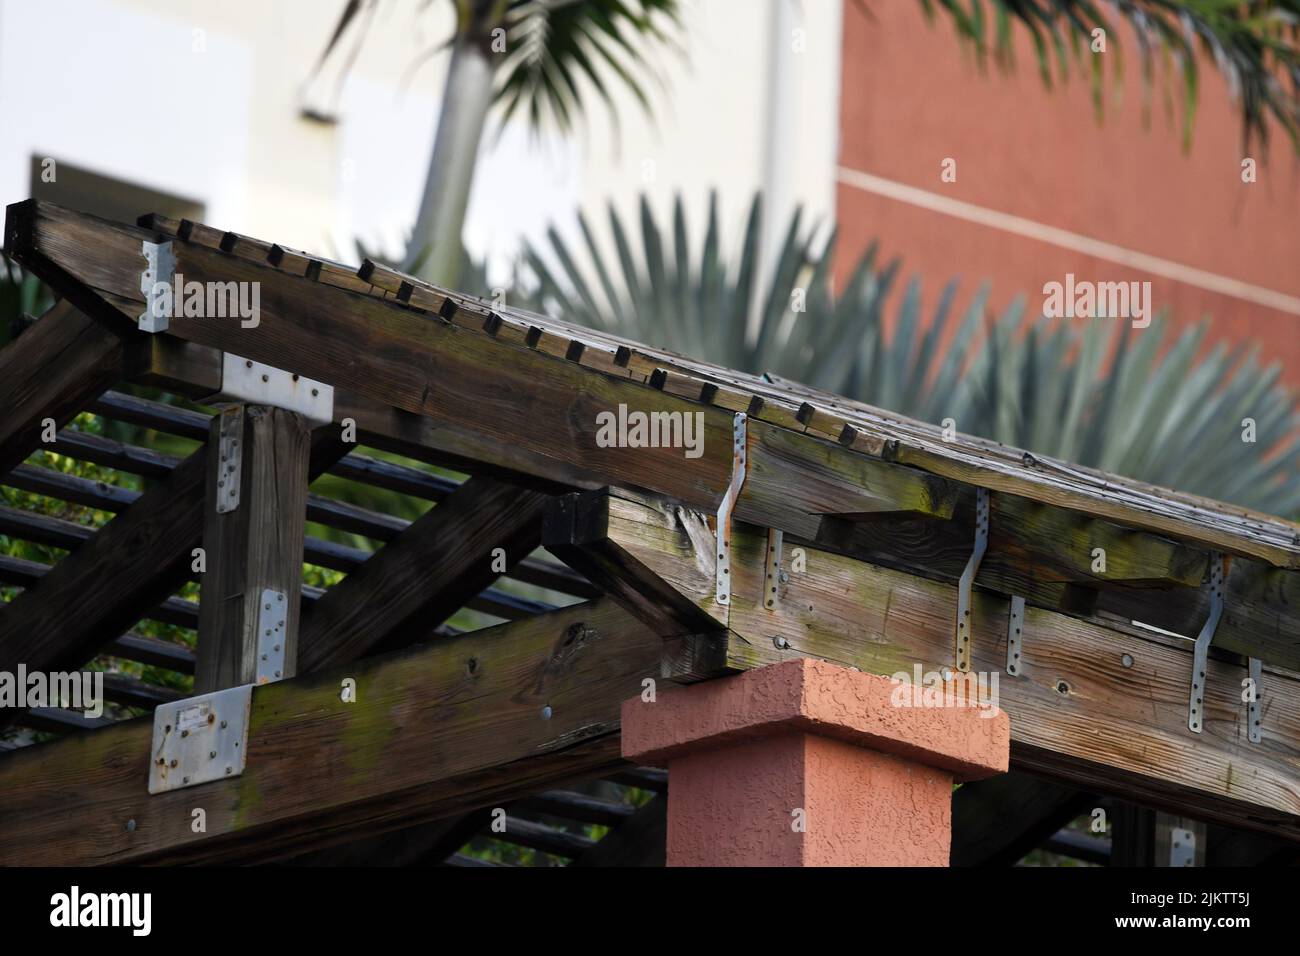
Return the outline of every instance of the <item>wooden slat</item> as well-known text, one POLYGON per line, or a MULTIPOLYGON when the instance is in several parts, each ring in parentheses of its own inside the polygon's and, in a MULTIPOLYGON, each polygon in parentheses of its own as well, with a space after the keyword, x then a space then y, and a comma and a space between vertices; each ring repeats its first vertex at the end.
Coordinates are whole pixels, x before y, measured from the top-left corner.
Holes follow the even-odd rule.
MULTIPOLYGON (((33 670, 72 670, 94 656, 100 646, 128 628, 151 608, 165 600, 184 581, 190 569, 193 549, 201 541, 207 449, 204 445, 183 462, 170 475, 144 492, 133 504, 50 570, 38 584, 18 595, 0 616, 0 668, 11 670, 21 661, 33 670)), ((313 435, 312 474, 317 474, 346 450, 335 429, 320 429, 313 435)))
POLYGON ((657 673, 660 640, 613 605, 598 602, 348 665, 342 669, 254 688, 245 774, 192 788, 150 796, 144 784, 153 720, 140 718, 57 743, 0 755, 0 820, 23 820, 23 826, 0 827, 0 864, 78 865, 170 860, 211 860, 289 855, 327 830, 336 835, 382 832, 402 820, 407 826, 517 797, 576 776, 601 774, 620 766, 617 730, 621 701, 639 692, 641 678, 657 673), (566 647, 564 639, 577 624, 596 632, 600 639, 566 647), (207 831, 193 833, 190 811, 198 799, 207 811, 207 831), (356 680, 356 702, 340 700, 342 678, 356 680))

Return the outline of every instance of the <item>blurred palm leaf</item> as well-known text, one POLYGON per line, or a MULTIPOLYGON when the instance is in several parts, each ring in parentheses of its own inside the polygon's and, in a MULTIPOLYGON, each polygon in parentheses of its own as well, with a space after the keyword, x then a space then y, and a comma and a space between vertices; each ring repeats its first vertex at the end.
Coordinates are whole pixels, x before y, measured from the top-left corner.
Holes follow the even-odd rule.
MULTIPOLYGON (((981 64, 991 55, 1000 68, 1013 66, 1014 24, 1031 35, 1041 76, 1050 87, 1054 64, 1062 77, 1067 76, 1072 59, 1089 64, 1094 101, 1101 109, 1103 60, 1090 52, 1093 29, 1103 28, 1116 77, 1122 74, 1119 39, 1107 14, 1118 14, 1136 32, 1147 87, 1153 83, 1157 59, 1183 84, 1183 125, 1185 141, 1190 141, 1199 82, 1196 51, 1207 53, 1222 74, 1242 114, 1243 141, 1267 140, 1270 118, 1277 121, 1300 150, 1300 53, 1295 44, 1300 35, 1300 0, 919 0, 929 17, 940 11, 950 16, 959 36, 971 44, 981 64)), ((858 0, 858 5, 870 11, 870 0, 858 0)))
MULTIPOLYGON (((452 0, 456 19, 455 34, 429 51, 431 55, 463 39, 490 54, 497 73, 494 101, 503 105, 502 124, 517 112, 526 116, 535 128, 547 119, 566 132, 581 114, 581 87, 585 82, 606 103, 616 124, 618 119, 609 79, 620 81, 649 114, 649 105, 643 75, 654 72, 639 46, 647 41, 673 48, 682 25, 680 14, 681 0, 452 0)), ((350 33, 354 36, 344 74, 360 47, 380 0, 348 0, 310 77, 314 79, 350 33)))
POLYGON ((1018 299, 994 320, 986 314, 986 289, 958 310, 955 279, 944 287, 932 312, 922 314, 920 282, 911 280, 892 309, 885 306, 898 274, 898 262, 880 265, 874 244, 860 257, 837 295, 829 278, 836 237, 817 243, 797 212, 791 219, 769 287, 757 289, 754 266, 761 236, 761 201, 753 198, 739 248, 729 255, 723 248, 716 196, 711 197, 703 241, 693 252, 681 196, 674 203, 672 230, 663 230, 643 196, 635 231, 610 207, 609 228, 614 255, 607 258, 587 220, 580 215, 581 255, 552 226, 543 249, 526 245, 523 256, 531 277, 510 301, 574 322, 751 373, 770 373, 935 424, 951 417, 961 431, 1080 464, 1282 515, 1300 513, 1300 423, 1295 396, 1278 384, 1279 366, 1260 367, 1256 349, 1203 348, 1205 323, 1174 336, 1162 317, 1142 331, 1116 320, 1026 322, 1024 303, 1018 299), (755 296, 764 303, 757 331, 747 335, 746 317, 755 296), (1256 442, 1242 442, 1243 419, 1255 421, 1256 442))

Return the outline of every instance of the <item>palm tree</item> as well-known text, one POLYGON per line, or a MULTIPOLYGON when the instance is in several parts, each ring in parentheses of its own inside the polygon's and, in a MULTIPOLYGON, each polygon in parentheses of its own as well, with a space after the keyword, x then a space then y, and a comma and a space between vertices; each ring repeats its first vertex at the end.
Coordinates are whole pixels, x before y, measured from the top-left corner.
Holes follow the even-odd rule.
MULTIPOLYGON (((648 69, 637 45, 647 41, 671 46, 675 27, 679 27, 680 0, 451 0, 456 20, 441 113, 418 215, 407 253, 405 268, 431 281, 454 286, 460 278, 461 250, 459 245, 477 157, 491 105, 502 104, 502 124, 520 112, 535 129, 547 121, 566 131, 574 125, 580 105, 580 83, 585 82, 614 109, 608 81, 613 78, 625 85, 648 112, 650 104, 640 75, 648 69)), ((364 23, 363 13, 371 11, 379 0, 349 0, 317 67, 317 72, 353 23, 364 23)))

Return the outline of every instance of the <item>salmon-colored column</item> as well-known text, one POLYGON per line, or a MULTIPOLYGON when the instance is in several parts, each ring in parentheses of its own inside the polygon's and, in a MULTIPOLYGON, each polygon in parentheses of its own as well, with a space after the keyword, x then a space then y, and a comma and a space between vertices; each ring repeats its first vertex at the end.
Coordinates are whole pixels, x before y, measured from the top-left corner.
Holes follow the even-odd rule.
POLYGON ((952 784, 1007 771, 1010 733, 1008 716, 997 708, 911 706, 912 694, 898 694, 892 681, 814 659, 797 659, 686 687, 648 703, 638 696, 622 706, 622 753, 628 759, 669 768, 667 863, 671 866, 947 866, 950 859, 952 784))

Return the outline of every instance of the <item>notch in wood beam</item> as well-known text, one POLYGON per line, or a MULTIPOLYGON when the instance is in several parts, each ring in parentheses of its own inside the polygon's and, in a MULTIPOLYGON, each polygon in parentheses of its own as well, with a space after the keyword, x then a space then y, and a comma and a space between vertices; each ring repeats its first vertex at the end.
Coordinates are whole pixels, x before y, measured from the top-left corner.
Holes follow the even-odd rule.
POLYGON ((974 580, 987 548, 989 524, 989 491, 984 488, 978 488, 976 498, 976 519, 974 548, 959 579, 958 598, 955 632, 957 669, 965 673, 970 670, 971 610, 971 596, 974 580))

